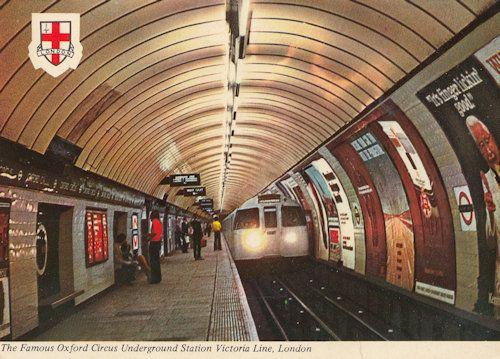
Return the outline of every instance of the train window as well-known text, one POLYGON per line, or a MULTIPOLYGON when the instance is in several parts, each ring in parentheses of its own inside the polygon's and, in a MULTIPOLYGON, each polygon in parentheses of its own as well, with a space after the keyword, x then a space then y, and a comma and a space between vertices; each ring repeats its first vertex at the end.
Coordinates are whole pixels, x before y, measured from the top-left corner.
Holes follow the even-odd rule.
POLYGON ((284 227, 305 226, 306 224, 305 217, 300 207, 283 206, 282 209, 282 226, 284 227))
POLYGON ((272 206, 270 207, 264 207, 264 217, 265 227, 268 228, 276 228, 277 226, 277 212, 276 207, 272 206))
POLYGON ((243 229, 259 228, 260 224, 259 219, 259 208, 251 208, 249 209, 238 210, 236 213, 235 218, 234 230, 243 229))

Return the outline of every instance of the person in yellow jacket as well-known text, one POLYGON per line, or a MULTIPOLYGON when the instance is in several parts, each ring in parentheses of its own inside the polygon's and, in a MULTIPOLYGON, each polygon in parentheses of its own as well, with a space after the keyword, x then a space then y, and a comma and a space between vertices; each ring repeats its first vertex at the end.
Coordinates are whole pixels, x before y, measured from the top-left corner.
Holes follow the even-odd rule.
POLYGON ((220 221, 219 221, 217 216, 215 216, 213 221, 212 224, 212 228, 214 232, 214 251, 218 250, 222 250, 221 243, 221 234, 222 226, 220 221))

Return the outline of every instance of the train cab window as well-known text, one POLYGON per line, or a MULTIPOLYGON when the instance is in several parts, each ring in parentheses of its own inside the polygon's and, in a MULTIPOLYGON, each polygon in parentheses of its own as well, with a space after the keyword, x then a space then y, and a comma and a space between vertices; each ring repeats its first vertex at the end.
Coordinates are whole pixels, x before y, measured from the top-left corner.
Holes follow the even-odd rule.
POLYGON ((287 227, 304 226, 306 225, 305 217, 300 207, 283 206, 282 209, 282 225, 283 227, 287 227))
POLYGON ((235 219, 234 230, 243 229, 259 228, 260 224, 259 219, 259 208, 251 208, 249 209, 244 209, 236 211, 235 219))
POLYGON ((276 228, 277 226, 277 211, 275 206, 271 206, 269 207, 264 207, 264 217, 265 227, 268 228, 276 228))

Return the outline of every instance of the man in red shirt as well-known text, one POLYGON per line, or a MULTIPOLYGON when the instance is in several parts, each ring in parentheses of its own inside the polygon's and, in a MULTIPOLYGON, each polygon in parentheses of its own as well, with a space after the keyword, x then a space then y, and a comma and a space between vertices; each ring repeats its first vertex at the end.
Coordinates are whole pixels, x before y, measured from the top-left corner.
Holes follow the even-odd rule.
POLYGON ((159 218, 159 212, 155 210, 151 214, 152 225, 151 228, 151 233, 149 233, 150 240, 149 247, 150 264, 151 268, 151 274, 150 283, 153 284, 161 282, 160 252, 161 242, 163 231, 163 226, 159 218))

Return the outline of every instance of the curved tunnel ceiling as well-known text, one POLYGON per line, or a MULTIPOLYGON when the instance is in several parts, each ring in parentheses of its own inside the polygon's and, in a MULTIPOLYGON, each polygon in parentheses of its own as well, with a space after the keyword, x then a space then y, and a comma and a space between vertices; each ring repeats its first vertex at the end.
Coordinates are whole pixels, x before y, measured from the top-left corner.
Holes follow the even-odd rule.
POLYGON ((238 1, 212 0, 170 1, 33 1, 13 0, 1 4, 0 33, 0 135, 43 154, 54 136, 58 135, 83 148, 76 165, 160 198, 167 191, 169 200, 185 208, 190 206, 192 199, 175 196, 175 191, 158 184, 167 174, 183 172, 199 172, 209 197, 213 198, 215 207, 231 210, 263 188, 350 121, 493 4, 492 0, 393 1, 385 0, 334 1, 328 0, 250 0, 248 18, 245 56, 237 62, 239 91, 234 100, 235 119, 228 129, 228 96, 231 42, 230 27, 225 16, 238 1), (80 35, 84 53, 78 68, 55 78, 33 67, 28 58, 27 47, 31 40, 31 12, 81 13, 80 35))

